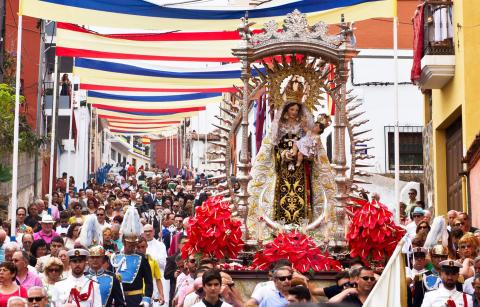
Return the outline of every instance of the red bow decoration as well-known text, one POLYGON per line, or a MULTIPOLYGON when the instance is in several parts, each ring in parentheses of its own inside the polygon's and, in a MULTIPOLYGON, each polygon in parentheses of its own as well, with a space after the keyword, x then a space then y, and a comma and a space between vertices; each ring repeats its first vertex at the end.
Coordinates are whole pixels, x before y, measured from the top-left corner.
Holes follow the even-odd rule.
POLYGON ((370 203, 361 199, 351 199, 362 207, 355 211, 347 235, 347 240, 349 244, 351 258, 358 256, 364 261, 372 260, 377 261, 385 260, 390 257, 398 243, 405 233, 404 229, 394 223, 393 215, 384 204, 379 203, 374 200, 370 203))
POLYGON ((323 254, 312 238, 304 234, 294 231, 286 233, 281 233, 272 241, 263 246, 263 250, 256 253, 253 262, 259 269, 264 270, 268 269, 272 263, 280 259, 288 259, 296 270, 303 273, 312 270, 317 272, 320 271, 334 270, 338 271, 342 269, 341 263, 329 257, 328 253, 323 254))
POLYGON ((78 289, 76 288, 72 288, 70 292, 70 296, 68 297, 72 298, 73 296, 73 299, 78 307, 80 307, 80 302, 85 301, 87 301, 89 298, 93 289, 93 281, 90 281, 88 288, 88 292, 86 293, 80 293, 78 289))
POLYGON ((201 206, 196 208, 196 216, 190 219, 187 231, 188 233, 188 240, 182 248, 182 257, 186 259, 188 255, 201 254, 205 256, 216 257, 217 259, 230 258, 236 258, 237 254, 243 247, 244 243, 242 239, 241 222, 231 218, 231 213, 228 202, 224 201, 222 196, 209 197, 201 206))
POLYGON ((456 305, 454 301, 450 298, 451 299, 448 299, 446 304, 447 306, 448 307, 456 307, 456 305))

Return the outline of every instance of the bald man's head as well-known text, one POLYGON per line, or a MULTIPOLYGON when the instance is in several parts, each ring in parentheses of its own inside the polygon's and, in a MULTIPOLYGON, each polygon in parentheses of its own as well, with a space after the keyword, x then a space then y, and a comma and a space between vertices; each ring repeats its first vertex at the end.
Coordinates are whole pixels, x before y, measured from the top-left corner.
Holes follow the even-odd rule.
POLYGON ((154 239, 154 229, 152 225, 150 224, 145 224, 143 228, 145 240, 150 241, 154 239))

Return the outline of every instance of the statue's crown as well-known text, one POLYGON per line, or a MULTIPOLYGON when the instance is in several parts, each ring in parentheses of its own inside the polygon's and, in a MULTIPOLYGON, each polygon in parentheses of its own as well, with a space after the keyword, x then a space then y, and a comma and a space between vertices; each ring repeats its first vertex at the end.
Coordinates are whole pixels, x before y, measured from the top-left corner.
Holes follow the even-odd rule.
POLYGON ((302 83, 295 80, 291 80, 288 84, 285 89, 285 98, 286 102, 293 102, 302 103, 302 101, 304 94, 304 86, 302 83))

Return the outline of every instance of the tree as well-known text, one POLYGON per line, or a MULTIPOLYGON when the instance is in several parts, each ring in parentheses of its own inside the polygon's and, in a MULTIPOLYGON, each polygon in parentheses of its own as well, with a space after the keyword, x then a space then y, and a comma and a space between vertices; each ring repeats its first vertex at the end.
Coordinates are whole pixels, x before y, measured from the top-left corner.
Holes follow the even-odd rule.
MULTIPOLYGON (((0 84, 0 154, 4 155, 12 152, 13 148, 14 130, 15 93, 14 88, 6 84, 0 84)), ((19 151, 32 153, 36 153, 40 145, 44 142, 44 138, 39 138, 27 122, 25 116, 21 115, 19 125, 19 151)), ((0 164, 0 182, 7 182, 11 180, 10 167, 5 165, 0 164)), ((19 101, 23 104, 25 100, 23 96, 21 96, 19 101)))

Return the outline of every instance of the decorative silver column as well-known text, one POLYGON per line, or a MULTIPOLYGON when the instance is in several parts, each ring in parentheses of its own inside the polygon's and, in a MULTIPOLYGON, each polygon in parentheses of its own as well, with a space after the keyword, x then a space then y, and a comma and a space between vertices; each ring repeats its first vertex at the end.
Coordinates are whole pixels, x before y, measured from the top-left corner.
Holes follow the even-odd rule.
POLYGON ((250 180, 251 180, 250 171, 251 166, 248 148, 248 127, 249 125, 248 118, 250 94, 250 87, 249 83, 251 76, 251 70, 249 61, 247 56, 249 43, 248 42, 249 33, 248 24, 248 19, 243 18, 241 27, 238 29, 242 38, 241 45, 239 49, 240 51, 236 55, 239 57, 242 64, 241 79, 243 82, 243 88, 241 92, 241 108, 240 113, 242 117, 241 124, 241 128, 242 138, 240 160, 238 165, 239 171, 239 175, 237 176, 240 186, 240 192, 238 195, 239 199, 238 204, 238 211, 244 220, 245 227, 247 227, 246 221, 248 214, 248 201, 249 195, 247 187, 250 180))

